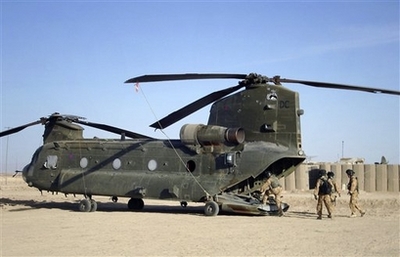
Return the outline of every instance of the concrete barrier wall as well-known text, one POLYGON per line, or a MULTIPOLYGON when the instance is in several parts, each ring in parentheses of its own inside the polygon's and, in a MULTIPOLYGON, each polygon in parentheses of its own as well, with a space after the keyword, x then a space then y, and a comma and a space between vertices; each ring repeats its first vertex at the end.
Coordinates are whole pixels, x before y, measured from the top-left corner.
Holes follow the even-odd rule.
POLYGON ((400 165, 394 164, 389 165, 379 164, 355 164, 323 163, 318 164, 301 164, 293 173, 286 177, 281 179, 280 181, 286 191, 300 190, 301 191, 309 190, 314 188, 318 175, 318 169, 324 169, 335 173, 335 179, 337 183, 342 189, 347 190, 348 177, 345 170, 350 169, 354 170, 359 182, 359 190, 370 192, 400 192, 400 165))

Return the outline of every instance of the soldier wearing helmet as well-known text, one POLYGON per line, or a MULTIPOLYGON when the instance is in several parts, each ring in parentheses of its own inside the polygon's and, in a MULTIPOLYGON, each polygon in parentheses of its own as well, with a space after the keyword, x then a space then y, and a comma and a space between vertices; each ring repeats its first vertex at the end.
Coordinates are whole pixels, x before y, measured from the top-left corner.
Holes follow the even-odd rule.
POLYGON ((359 211, 362 217, 364 216, 366 212, 362 209, 358 203, 358 197, 359 193, 358 186, 358 181, 354 171, 350 169, 346 170, 346 172, 349 179, 349 182, 347 186, 348 192, 350 196, 350 200, 349 205, 351 212, 350 218, 351 217, 357 217, 356 212, 357 211, 359 211))
POLYGON ((322 215, 323 205, 324 204, 328 212, 328 218, 333 218, 333 210, 331 202, 331 194, 332 186, 328 180, 327 174, 326 170, 322 169, 321 169, 319 173, 319 177, 316 183, 316 185, 314 191, 314 197, 317 202, 318 200, 316 210, 317 208, 317 215, 318 215, 317 219, 322 219, 322 215))
POLYGON ((327 174, 328 178, 328 182, 330 183, 332 187, 332 191, 330 195, 331 197, 331 201, 334 207, 335 205, 336 207, 336 199, 339 195, 340 198, 341 196, 340 188, 338 187, 336 182, 334 178, 335 175, 334 172, 330 171, 327 174))
POLYGON ((260 189, 262 198, 262 202, 265 206, 270 195, 274 195, 274 197, 278 210, 278 215, 282 217, 283 213, 281 205, 281 199, 282 187, 279 182, 278 178, 269 171, 267 171, 266 176, 267 179, 260 189))

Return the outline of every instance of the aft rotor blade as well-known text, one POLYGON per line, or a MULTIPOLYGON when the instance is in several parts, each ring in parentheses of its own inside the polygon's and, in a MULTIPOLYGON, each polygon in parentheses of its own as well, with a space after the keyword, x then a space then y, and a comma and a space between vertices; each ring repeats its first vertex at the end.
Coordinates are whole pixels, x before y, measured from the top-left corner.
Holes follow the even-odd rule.
POLYGON ((135 77, 124 82, 126 83, 130 83, 153 82, 168 81, 185 80, 208 79, 245 79, 247 75, 245 74, 222 74, 214 73, 216 74, 200 73, 187 73, 183 74, 164 74, 146 75, 135 77))
POLYGON ((0 133, 0 137, 6 136, 11 134, 16 133, 30 126, 31 126, 43 123, 43 121, 42 119, 34 122, 33 122, 17 127, 1 132, 0 133))
POLYGON ((351 90, 362 91, 372 93, 380 93, 396 95, 400 95, 400 91, 391 90, 385 89, 373 88, 357 86, 340 84, 333 83, 319 82, 301 80, 287 79, 286 79, 282 78, 284 79, 279 79, 280 82, 289 83, 298 83, 310 86, 324 88, 330 88, 347 90, 351 90))
POLYGON ((209 104, 234 92, 245 86, 246 85, 239 84, 239 85, 218 91, 212 93, 195 101, 188 105, 172 113, 160 120, 149 126, 154 128, 159 129, 165 128, 187 116, 204 107, 209 104))
POLYGON ((125 136, 132 138, 139 138, 144 139, 142 138, 149 139, 153 139, 153 138, 133 132, 119 128, 112 126, 109 125, 96 123, 78 120, 73 120, 73 122, 88 126, 99 129, 107 131, 113 133, 121 135, 121 134, 125 134, 125 136))

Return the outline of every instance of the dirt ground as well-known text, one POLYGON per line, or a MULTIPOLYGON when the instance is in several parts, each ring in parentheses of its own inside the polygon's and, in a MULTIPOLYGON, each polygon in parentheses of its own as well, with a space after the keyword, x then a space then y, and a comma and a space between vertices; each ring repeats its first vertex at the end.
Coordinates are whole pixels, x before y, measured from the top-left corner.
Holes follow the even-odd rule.
POLYGON ((284 217, 266 216, 250 216, 221 214, 214 217, 208 217, 203 214, 203 204, 191 203, 183 209, 178 202, 172 201, 145 200, 145 208, 138 212, 128 211, 126 204, 128 199, 121 199, 116 203, 112 203, 108 197, 93 197, 98 203, 98 211, 91 213, 78 212, 78 203, 82 196, 62 195, 55 195, 45 192, 41 195, 39 191, 26 185, 20 176, 15 178, 0 176, 0 209, 1 227, 0 256, 7 256, 400 256, 400 228, 399 193, 372 193, 360 192, 360 204, 368 211, 364 217, 349 218, 348 196, 344 194, 338 201, 334 220, 325 217, 321 220, 317 220, 315 211, 316 203, 311 192, 284 192, 284 201, 291 206, 284 217))

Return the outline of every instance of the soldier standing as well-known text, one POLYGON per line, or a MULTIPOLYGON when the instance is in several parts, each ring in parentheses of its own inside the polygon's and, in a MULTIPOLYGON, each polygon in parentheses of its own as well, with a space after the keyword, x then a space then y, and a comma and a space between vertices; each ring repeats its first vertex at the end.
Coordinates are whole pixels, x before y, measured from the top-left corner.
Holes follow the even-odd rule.
POLYGON ((358 181, 354 171, 350 169, 346 170, 346 172, 349 179, 349 182, 347 186, 348 192, 350 196, 350 200, 349 205, 351 212, 350 218, 351 217, 357 217, 356 212, 357 209, 360 213, 362 218, 364 216, 366 212, 358 205, 358 197, 359 193, 358 186, 358 181))
POLYGON ((331 197, 331 201, 334 206, 336 206, 336 199, 339 195, 340 198, 341 196, 340 188, 338 187, 336 182, 334 178, 335 174, 331 171, 330 170, 327 174, 329 183, 331 183, 332 189, 332 191, 330 195, 331 197))
POLYGON ((266 177, 267 179, 260 189, 262 198, 262 203, 265 205, 267 202, 268 198, 272 193, 274 196, 275 200, 278 210, 278 215, 282 217, 283 213, 281 205, 281 199, 282 187, 279 182, 278 178, 269 171, 267 171, 266 177))
POLYGON ((322 219, 322 212, 323 206, 323 202, 328 212, 328 218, 333 218, 333 209, 331 203, 331 185, 328 180, 326 170, 320 170, 319 176, 320 174, 320 176, 317 181, 314 191, 314 197, 317 201, 318 199, 317 206, 317 215, 318 215, 317 219, 322 219))

